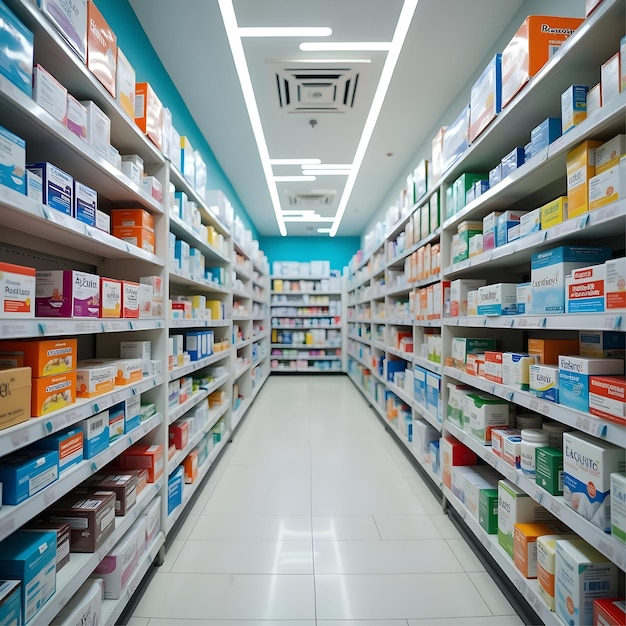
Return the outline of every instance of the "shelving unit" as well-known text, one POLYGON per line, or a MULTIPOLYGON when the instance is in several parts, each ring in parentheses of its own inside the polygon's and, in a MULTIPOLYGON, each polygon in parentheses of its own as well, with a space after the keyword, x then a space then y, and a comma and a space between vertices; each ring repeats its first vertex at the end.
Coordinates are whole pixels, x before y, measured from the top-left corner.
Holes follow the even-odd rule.
POLYGON ((480 220, 496 209, 530 210, 566 193, 566 153, 588 139, 607 140, 624 131, 626 93, 622 93, 453 216, 446 218, 446 192, 463 172, 490 171, 513 147, 527 144, 531 129, 547 117, 560 117, 560 95, 571 84, 595 85, 600 80, 600 67, 617 49, 626 29, 624 2, 604 0, 541 70, 453 165, 389 228, 376 227, 365 239, 365 252, 352 259, 347 283, 348 371, 350 378, 397 439, 408 449, 448 505, 465 524, 470 535, 494 561, 544 624, 562 624, 540 597, 536 581, 525 579, 499 545, 497 536, 487 534, 465 506, 432 471, 432 459, 416 436, 425 421, 434 429, 433 436, 453 436, 476 453, 482 464, 489 464, 622 569, 626 571, 626 552, 624 545, 568 507, 562 498, 551 495, 446 418, 448 383, 460 383, 514 403, 519 413, 528 410, 613 444, 626 448, 626 426, 539 399, 530 393, 481 378, 451 366, 451 347, 453 337, 496 337, 502 350, 523 350, 529 337, 576 337, 579 330, 606 330, 626 332, 626 310, 592 314, 447 317, 443 297, 439 315, 429 307, 425 316, 421 298, 423 287, 445 290, 444 282, 462 278, 483 278, 490 284, 504 281, 521 282, 529 280, 531 255, 562 245, 604 245, 613 249, 616 256, 623 256, 626 227, 626 203, 622 200, 463 261, 452 264, 452 238, 462 220, 480 220), (408 237, 417 214, 438 197, 441 224, 426 236, 408 237), (408 258, 438 244, 440 259, 429 276, 415 276, 408 258), (439 407, 423 401, 420 381, 431 374, 441 377, 439 407), (409 330, 406 346, 397 346, 398 331, 409 330), (439 348, 433 351, 427 339, 439 335, 439 348), (389 373, 390 364, 401 371, 395 380, 389 373))
POLYGON ((330 275, 290 275, 272 275, 271 307, 272 329, 271 358, 271 368, 273 372, 292 372, 319 373, 340 372, 344 370, 342 351, 344 327, 341 321, 346 318, 343 311, 341 281, 338 272, 331 270, 330 275))
POLYGON ((111 120, 111 144, 122 154, 138 154, 143 160, 145 173, 154 176, 162 185, 164 201, 160 203, 8 81, 0 76, 0 125, 26 141, 27 161, 49 161, 97 191, 99 208, 107 212, 113 208, 142 208, 154 218, 155 250, 153 254, 0 185, 0 261, 42 269, 76 269, 111 278, 139 282, 140 277, 157 276, 163 283, 163 310, 155 317, 134 319, 3 318, 0 322, 0 338, 11 339, 77 337, 79 358, 119 358, 119 341, 151 341, 152 359, 161 363, 161 372, 94 398, 81 399, 65 408, 0 431, 0 458, 71 426, 78 427, 85 419, 135 396, 155 404, 157 413, 111 443, 105 451, 64 471, 56 481, 16 506, 4 504, 0 510, 0 542, 106 466, 135 443, 162 445, 166 469, 163 477, 148 485, 125 517, 116 517, 115 531, 94 554, 71 553, 70 562, 58 573, 55 593, 33 620, 49 624, 111 549, 122 539, 136 519, 160 496, 160 528, 119 600, 103 602, 102 624, 114 624, 155 560, 162 558, 166 536, 174 530, 181 515, 270 373, 269 264, 248 230, 224 208, 225 199, 218 192, 200 193, 144 134, 86 67, 35 4, 27 0, 7 0, 6 4, 34 34, 34 60, 52 74, 79 100, 92 100, 111 120), (195 482, 185 485, 183 503, 168 517, 168 480, 192 449, 207 444, 208 453, 195 482), (170 353, 170 338, 199 330, 211 332, 220 349, 194 362, 170 353), (168 428, 176 421, 193 415, 205 411, 203 427, 194 434, 188 446, 168 460, 168 428), (216 271, 207 276, 202 268, 183 267, 168 253, 170 236, 186 242, 204 255, 206 266, 216 271), (197 295, 220 303, 220 316, 196 310, 192 318, 170 311, 167 300, 197 295), (170 190, 183 193, 195 204, 201 216, 202 228, 182 220, 170 190), (189 376, 202 382, 186 401, 169 406, 169 387, 189 376), (223 391, 224 401, 209 405, 209 396, 223 391), (214 240, 205 235, 204 227, 214 230, 214 240))

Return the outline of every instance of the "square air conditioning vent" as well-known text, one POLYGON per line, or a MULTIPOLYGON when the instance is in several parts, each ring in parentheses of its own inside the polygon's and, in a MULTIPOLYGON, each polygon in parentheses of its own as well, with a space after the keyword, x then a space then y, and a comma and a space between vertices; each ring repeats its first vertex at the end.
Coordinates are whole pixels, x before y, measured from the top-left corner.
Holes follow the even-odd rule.
POLYGON ((312 209, 328 207, 332 206, 336 192, 335 190, 311 190, 307 192, 302 192, 286 191, 287 203, 289 208, 294 209, 312 209))

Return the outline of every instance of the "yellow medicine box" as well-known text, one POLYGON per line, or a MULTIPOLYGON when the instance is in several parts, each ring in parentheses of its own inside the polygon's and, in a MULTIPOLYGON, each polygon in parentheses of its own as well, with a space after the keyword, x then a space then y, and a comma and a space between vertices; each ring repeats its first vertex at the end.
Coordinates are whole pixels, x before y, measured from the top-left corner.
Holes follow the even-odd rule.
POLYGON ((568 201, 567 196, 561 196, 541 207, 541 220, 542 230, 546 230, 568 219, 568 201))
POLYGON ((595 140, 587 140, 567 153, 567 187, 568 209, 568 219, 586 213, 589 209, 589 205, 588 201, 589 193, 589 181, 595 174, 595 149, 603 143, 595 140))

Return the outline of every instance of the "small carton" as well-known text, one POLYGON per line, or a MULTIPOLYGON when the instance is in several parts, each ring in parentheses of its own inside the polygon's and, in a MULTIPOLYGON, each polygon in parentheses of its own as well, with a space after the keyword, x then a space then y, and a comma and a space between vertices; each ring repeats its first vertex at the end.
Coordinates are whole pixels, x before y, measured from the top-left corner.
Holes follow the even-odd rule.
POLYGON ((48 162, 39 162, 35 163, 27 163, 26 168, 33 171, 42 178, 43 184, 43 203, 52 208, 68 215, 72 216, 73 198, 73 178, 67 173, 48 162))
POLYGON ((531 364, 529 370, 529 389, 530 393, 541 399, 555 403, 559 403, 559 370, 557 366, 535 364, 531 364))
POLYGON ((115 99, 116 95, 117 37, 93 2, 88 2, 88 20, 89 26, 87 34, 87 67, 115 99))
POLYGON ((502 357, 503 353, 496 351, 486 351, 484 354, 484 377, 488 380, 501 384, 503 383, 502 357))
POLYGON ((0 430, 29 420, 31 416, 31 367, 14 367, 7 369, 0 369, 0 389, 3 393, 3 400, 0 406, 0 430))
POLYGON ((557 616, 566 624, 592 624, 594 598, 613 598, 619 593, 617 567, 598 551, 581 538, 561 540, 556 542, 555 572, 555 609, 557 616))
POLYGON ((506 462, 517 469, 521 469, 521 449, 522 437, 520 433, 516 433, 512 434, 508 434, 501 436, 500 440, 501 450, 501 457, 506 462))
POLYGON ((111 209, 111 222, 113 227, 137 227, 149 230, 154 231, 154 216, 144 209, 111 209))
POLYGON ((151 140, 161 150, 163 143, 162 129, 163 107, 162 103, 149 83, 145 82, 137 82, 135 86, 135 122, 139 127, 151 140))
POLYGON ((26 189, 26 144, 24 140, 0 126, 0 168, 0 185, 4 186, 24 194, 26 189))
POLYGON ((139 284, 137 283, 123 280, 122 283, 122 318, 139 318, 139 284))
POLYGON ((87 141, 87 110, 84 105, 70 94, 68 92, 67 97, 67 101, 66 126, 70 131, 83 140, 87 141))
POLYGON ((147 469, 149 474, 149 482, 154 483, 163 474, 164 468, 164 462, 163 447, 160 445, 152 445, 136 444, 122 453, 118 459, 119 466, 123 469, 147 469))
POLYGON ((38 340, 17 340, 0 342, 0 354, 14 354, 23 356, 23 364, 31 368, 33 378, 37 378, 70 372, 75 369, 77 360, 77 339, 48 339, 38 340))
POLYGON ((31 413, 33 417, 39 417, 73 404, 76 400, 76 375, 75 371, 32 379, 31 402, 31 413))
POLYGON ((488 350, 496 350, 496 340, 491 338, 478 338, 452 337, 452 344, 451 355, 454 367, 460 367, 464 369, 467 359, 467 354, 481 354, 488 350))
POLYGON ((621 424, 626 424, 626 381, 624 377, 600 376, 591 376, 589 379, 589 412, 593 415, 621 424))
POLYGON ((68 469, 83 460, 83 431, 79 428, 71 428, 60 432, 49 435, 35 443, 34 448, 42 450, 54 450, 57 452, 59 461, 59 473, 61 474, 68 469))
POLYGON ((170 445, 174 445, 177 450, 181 450, 186 447, 189 439, 189 422, 182 420, 169 425, 169 441, 170 445))
POLYGON ((499 283, 480 287, 477 292, 479 297, 477 311, 479 316, 482 315, 490 316, 513 315, 517 314, 517 283, 499 283))
POLYGON ((87 579, 80 587, 58 614, 55 619, 55 623, 64 626, 76 626, 90 623, 94 618, 93 616, 101 615, 101 611, 103 594, 103 584, 101 579, 87 579))
POLYGON ((509 426, 509 410, 507 401, 491 396, 485 394, 471 393, 465 396, 464 401, 464 422, 468 424, 468 432, 475 438, 484 445, 491 445, 491 431, 494 426, 509 426))
POLYGON ((468 291, 474 290, 485 285, 486 281, 481 279, 476 280, 458 279, 450 282, 450 317, 467 316, 467 295, 468 291))
POLYGON ((562 132, 565 133, 579 124, 587 118, 587 94, 590 88, 585 85, 571 85, 561 96, 561 108, 562 132))
POLYGON ((38 4, 42 11, 46 16, 56 27, 73 49, 81 60, 85 62, 87 58, 87 26, 88 22, 87 15, 87 0, 70 0, 66 1, 58 0, 39 0, 38 4))
POLYGON ((143 359, 131 358, 133 359, 119 359, 114 361, 114 365, 116 369, 115 382, 115 386, 121 386, 139 382, 143 377, 143 359))
POLYGON ((113 236, 114 236, 149 253, 154 254, 155 252, 155 236, 153 231, 149 229, 136 227, 119 227, 113 226, 112 231, 113 236))
POLYGON ((194 483, 198 477, 199 466, 198 459, 198 450, 194 449, 186 456, 183 463, 184 473, 184 483, 189 484, 194 483))
POLYGON ((0 461, 0 481, 3 485, 2 496, 2 504, 18 505, 57 480, 59 473, 59 459, 57 450, 45 450, 27 449, 4 457, 0 461))
POLYGON ((469 139, 472 143, 490 123, 501 110, 501 54, 497 53, 493 58, 472 87, 470 98, 470 114, 469 139))
POLYGON ((451 489, 453 467, 462 466, 476 465, 477 459, 476 454, 466 446, 450 435, 446 435, 440 439, 440 452, 442 479, 444 485, 451 489))
POLYGON ((594 375, 624 375, 624 361, 620 359, 606 359, 581 356, 569 356, 561 355, 558 362, 559 368, 559 400, 561 404, 580 411, 589 412, 589 378, 594 375))
POLYGON ((551 611, 555 611, 555 579, 556 569, 555 565, 556 549, 556 542, 563 540, 575 538, 575 535, 555 534, 549 534, 538 537, 536 542, 537 554, 537 578, 539 585, 539 592, 551 611))
POLYGON ((178 506, 182 505, 182 497, 184 481, 184 468, 180 465, 170 476, 168 480, 168 504, 167 508, 169 516, 178 506))
POLYGON ((93 486, 100 490, 107 491, 111 491, 115 493, 115 516, 124 516, 136 504, 137 496, 137 477, 132 474, 112 474, 104 475, 95 475, 92 482, 93 486))
POLYGON ((538 355, 538 364, 550 364, 557 363, 559 355, 569 354, 574 355, 578 353, 579 349, 579 340, 575 339, 558 339, 528 338, 527 353, 538 355))
POLYGON ((615 472, 610 474, 611 508, 611 535, 626 543, 626 474, 623 472, 615 472))
POLYGON ((514 563, 516 567, 526 579, 537 578, 537 541, 539 537, 552 534, 556 531, 554 527, 545 523, 517 523, 514 527, 514 563))
POLYGON ((479 503, 478 518, 480 526, 489 534, 498 534, 498 489, 482 489, 479 494, 479 503))
POLYGON ((626 191, 626 157, 622 157, 619 164, 612 167, 590 178, 589 183, 589 211, 596 210, 613 203, 624 198, 626 191))
POLYGON ((569 219, 585 213, 589 210, 589 181, 595 174, 595 149, 602 145, 602 141, 588 140, 568 152, 566 159, 567 181, 568 215, 569 219))
POLYGON ((131 119, 134 119, 135 113, 135 89, 136 77, 135 70, 119 47, 118 46, 117 51, 116 78, 116 99, 122 109, 128 114, 131 119))
POLYGON ((99 317, 104 318, 120 318, 122 306, 122 281, 108 278, 100 277, 100 312, 99 317))
POLYGON ((528 282, 526 283, 521 283, 517 284, 516 295, 517 307, 518 315, 532 315, 532 284, 528 282))
POLYGON ((67 119, 67 89, 41 66, 38 63, 33 69, 33 91, 32 96, 34 101, 45 110, 54 118, 65 126, 67 119))
POLYGON ((538 231, 542 230, 541 217, 541 209, 539 208, 524 214, 520 221, 520 236, 523 237, 538 231))
POLYGON ((598 83, 590 89, 587 95, 587 118, 600 110, 602 106, 601 87, 600 83, 598 83))
POLYGON ((85 108, 86 116, 87 142, 103 160, 109 161, 110 139, 111 122, 109 117, 92 101, 81 101, 82 106, 85 108))
POLYGON ((107 449, 109 445, 109 411, 106 410, 91 417, 81 422, 84 437, 83 442, 84 459, 88 459, 92 458, 101 452, 107 449))
POLYGON ((540 151, 544 150, 553 142, 561 136, 562 132, 562 123, 561 118, 547 118, 540 124, 531 131, 531 147, 533 155, 537 155, 540 151))
POLYGON ((542 447, 535 450, 535 483, 553 495, 558 496, 563 495, 563 452, 561 449, 552 447, 542 447))
MULTIPOLYGON (((491 430, 492 444, 492 451, 498 456, 502 458, 504 457, 504 439, 508 437, 512 437, 521 439, 521 430, 518 428, 496 427, 491 430)), ((513 460, 512 465, 515 465, 515 454, 511 457, 513 460)))
POLYGON ((599 358, 625 359, 626 355, 626 338, 623 332, 611 331, 592 331, 587 330, 579 332, 579 352, 581 356, 599 358))
POLYGON ((77 382, 77 397, 82 398, 89 398, 98 396, 113 391, 115 386, 115 366, 105 364, 99 365, 80 362, 76 370, 77 382))
POLYGON ((0 42, 2 49, 2 61, 0 65, 0 74, 24 93, 31 97, 32 91, 33 49, 33 34, 15 15, 3 2, 0 6, 0 42))
MULTIPOLYGON (((595 599, 593 603, 593 623, 608 626, 620 626, 626 623, 626 602, 620 598, 612 598, 606 599, 595 599)), ((626 64, 626 59, 623 60, 626 64)))
POLYGON ((466 385, 448 382, 447 384, 448 390, 447 419, 462 429, 464 429, 463 406, 464 396, 472 391, 472 388, 466 385))
MULTIPOLYGON (((509 230, 520 224, 520 221, 523 215, 527 213, 526 211, 508 211, 503 212, 497 217, 496 230, 496 248, 509 242, 509 230)), ((519 237, 519 232, 517 236, 519 237)))
POLYGON ((604 312, 605 308, 605 264, 573 269, 572 273, 566 277, 566 307, 567 313, 593 313, 604 312))
POLYGON ((56 558, 55 567, 57 573, 66 565, 70 562, 70 528, 69 524, 61 522, 56 523, 42 520, 43 519, 37 519, 29 521, 21 530, 26 531, 50 531, 56 533, 56 558))
POLYGON ((501 178, 504 179, 525 163, 525 155, 524 148, 520 147, 516 147, 501 159, 501 178))
POLYGON ((499 163, 489 171, 489 185, 491 189, 493 187, 502 181, 502 176, 501 163, 499 163))
POLYGON ((567 196, 561 196, 541 207, 541 221, 542 229, 545 230, 557 225, 564 221, 568 218, 568 207, 567 196))
POLYGON ((0 262, 0 318, 18 319, 35 317, 36 269, 28 267, 0 262))
POLYGON ((488 466, 477 466, 465 468, 468 470, 464 475, 465 481, 463 488, 463 500, 466 507, 471 514, 478 520, 479 516, 480 499, 481 491, 497 489, 497 484, 500 477, 498 473, 492 468, 488 466))
POLYGON ((106 213, 98 209, 96 212, 96 227, 97 229, 110 234, 110 216, 106 213))
POLYGON ((602 64, 600 69, 601 81, 601 88, 602 106, 604 106, 613 99, 618 97, 620 93, 621 70, 620 67, 620 53, 616 51, 606 62, 602 64))
POLYGON ((97 192, 89 187, 75 180, 74 183, 73 216, 78 220, 92 226, 96 226, 97 196, 97 192))
POLYGON ((37 271, 36 278, 36 296, 35 300, 36 314, 39 317, 88 318, 98 318, 100 309, 100 276, 74 270, 52 270, 50 271, 37 271))
POLYGON ((141 399, 139 395, 134 395, 124 401, 124 433, 128 433, 133 429, 140 425, 141 421, 141 399))
POLYGON ((563 469, 564 473, 563 484, 564 500, 567 505, 605 532, 610 532, 610 473, 626 471, 626 460, 620 447, 597 439, 583 433, 565 432, 563 436, 563 448, 564 454, 563 469))
POLYGON ((26 196, 39 204, 43 204, 43 181, 34 171, 26 170, 26 196))
POLYGON ((626 134, 620 134, 596 148, 596 156, 595 171, 596 175, 601 173, 619 164, 620 157, 626 154, 626 134))

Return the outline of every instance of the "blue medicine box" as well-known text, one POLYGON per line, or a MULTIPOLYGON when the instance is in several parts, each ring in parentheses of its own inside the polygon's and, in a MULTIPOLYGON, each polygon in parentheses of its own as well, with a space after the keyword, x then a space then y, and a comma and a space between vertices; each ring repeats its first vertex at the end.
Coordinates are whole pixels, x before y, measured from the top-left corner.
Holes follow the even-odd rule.
POLYGON ((548 147, 548 145, 560 137, 562 132, 562 125, 561 118, 547 118, 531 131, 532 154, 536 155, 542 150, 548 147))
POLYGON ((419 366, 415 366, 414 371, 414 398, 416 402, 425 407, 426 405, 426 378, 427 370, 419 366))
POLYGON ((531 159, 533 155, 532 144, 533 143, 529 142, 524 146, 524 154, 525 162, 526 162, 531 159))
POLYGON ((73 212, 74 218, 91 226, 96 226, 97 192, 93 189, 77 181, 74 181, 74 191, 73 212))
POLYGON ((52 208, 68 215, 72 216, 73 212, 73 200, 74 182, 71 176, 59 168, 48 162, 26 163, 26 169, 33 171, 42 178, 43 184, 43 203, 52 208))
POLYGON ((22 606, 21 598, 22 590, 20 580, 0 580, 0 624, 23 624, 21 605, 22 606))
POLYGON ((59 474, 79 463, 83 460, 83 436, 80 428, 71 428, 49 435, 33 444, 34 448, 42 450, 57 450, 59 457, 59 474))
POLYGON ((180 466, 169 476, 168 483, 168 515, 170 515, 176 508, 182 504, 182 498, 184 479, 184 470, 182 466, 180 466))
POLYGON ((426 407, 436 418, 438 422, 442 422, 441 397, 441 376, 437 374, 427 371, 426 376, 426 407))
POLYGON ((106 410, 80 422, 83 430, 84 440, 83 444, 84 458, 89 460, 109 447, 109 411, 106 410))
POLYGON ((25 164, 26 156, 26 144, 24 140, 1 126, 0 127, 0 184, 16 191, 22 194, 26 194, 26 168, 25 164))
POLYGON ((4 458, 0 462, 0 481, 3 485, 2 496, 2 504, 17 505, 54 482, 58 479, 59 471, 59 455, 57 450, 44 451, 31 449, 22 451, 4 458))
POLYGON ((125 428, 124 426, 125 433, 128 433, 141 424, 141 399, 139 395, 135 395, 124 401, 125 428))
POLYGON ((57 536, 56 531, 18 530, 3 541, 0 553, 0 578, 21 580, 21 605, 23 620, 18 624, 25 624, 35 617, 38 612, 56 591, 56 558, 57 536))
POLYGON ((516 147, 509 153, 502 158, 501 163, 501 177, 503 179, 525 163, 525 153, 524 148, 516 147))
POLYGON ((488 180, 479 180, 474 183, 474 196, 476 199, 490 189, 490 185, 488 180))
POLYGON ((502 174, 501 163, 498 163, 489 173, 489 184, 490 188, 495 186, 497 184, 502 180, 502 174))
POLYGON ((32 96, 33 50, 34 39, 33 35, 4 3, 0 1, 0 73, 14 85, 29 96, 32 96))

